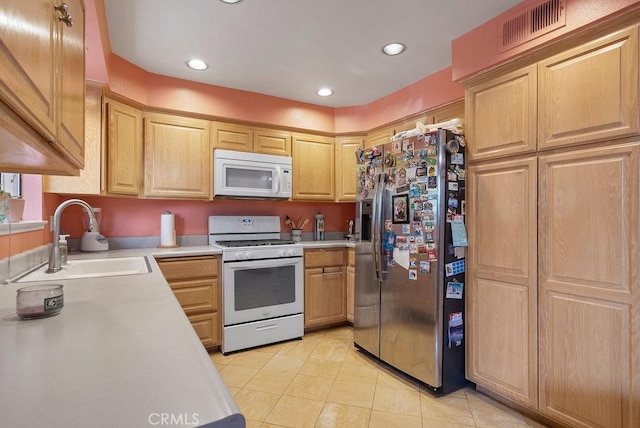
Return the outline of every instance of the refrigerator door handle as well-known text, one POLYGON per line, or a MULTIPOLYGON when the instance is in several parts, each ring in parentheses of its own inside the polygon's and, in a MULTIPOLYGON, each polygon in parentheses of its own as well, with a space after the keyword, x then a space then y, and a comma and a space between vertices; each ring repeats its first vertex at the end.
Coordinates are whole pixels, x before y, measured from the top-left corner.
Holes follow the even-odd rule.
POLYGON ((381 245, 381 235, 382 215, 383 211, 382 206, 382 198, 385 180, 384 174, 380 173, 376 178, 373 203, 373 220, 372 224, 373 230, 372 244, 373 246, 372 251, 374 259, 374 278, 378 280, 381 279, 382 272, 381 253, 380 249, 381 245))
POLYGON ((378 267, 376 245, 376 235, 377 211, 380 209, 377 204, 378 184, 379 178, 379 174, 375 180, 374 189, 374 193, 372 207, 372 217, 371 226, 372 230, 371 239, 371 252, 373 259, 373 264, 374 268, 372 273, 375 280, 379 280, 378 271, 378 267))

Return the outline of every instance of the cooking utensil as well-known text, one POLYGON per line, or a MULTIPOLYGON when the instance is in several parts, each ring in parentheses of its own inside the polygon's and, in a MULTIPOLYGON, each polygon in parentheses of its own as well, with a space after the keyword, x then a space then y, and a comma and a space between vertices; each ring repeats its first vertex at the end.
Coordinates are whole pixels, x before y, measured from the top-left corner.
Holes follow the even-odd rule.
POLYGON ((286 217, 285 224, 290 225, 288 226, 292 229, 295 229, 295 227, 289 216, 287 215, 286 217))

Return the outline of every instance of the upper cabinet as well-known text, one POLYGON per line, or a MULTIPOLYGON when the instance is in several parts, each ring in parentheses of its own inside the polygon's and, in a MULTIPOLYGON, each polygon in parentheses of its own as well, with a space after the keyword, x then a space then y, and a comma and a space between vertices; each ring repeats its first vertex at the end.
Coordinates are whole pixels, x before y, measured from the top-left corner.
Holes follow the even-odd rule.
POLYGON ((553 148, 638 134, 639 127, 638 108, 638 27, 633 27, 596 40, 547 59, 538 64, 539 81, 538 90, 539 140, 538 145, 540 149, 553 148))
POLYGON ((305 134, 294 134, 292 143, 293 171, 293 199, 302 200, 312 200, 335 201, 335 186, 334 163, 335 154, 334 145, 334 138, 305 134))
POLYGON ((336 137, 336 201, 341 202, 354 202, 356 198, 356 150, 363 147, 363 137, 353 137, 336 137))
POLYGON ((284 156, 291 156, 291 136, 289 132, 274 129, 262 128, 257 128, 241 125, 219 122, 213 122, 213 128, 211 145, 213 149, 222 149, 260 153, 284 156))
POLYGON ((466 126, 471 160, 480 160, 533 152, 542 150, 608 140, 614 138, 637 135, 640 130, 637 96, 638 90, 638 27, 632 27, 581 45, 512 72, 471 84, 466 91, 466 126))
POLYGON ((534 65, 498 77, 473 86, 466 90, 466 118, 465 122, 466 139, 469 143, 469 156, 473 160, 501 157, 507 155, 527 153, 532 153, 536 151, 536 110, 537 106, 536 77, 536 66, 534 65))
POLYGON ((102 190, 102 168, 101 164, 102 156, 102 100, 103 84, 99 82, 93 82, 87 81, 85 93, 85 164, 79 176, 43 176, 43 191, 50 193, 77 194, 86 195, 100 195, 102 190))
POLYGON ((266 154, 286 156, 291 156, 291 136, 289 132, 272 129, 256 128, 254 131, 254 152, 266 154))
POLYGON ((211 169, 212 155, 209 148, 209 121, 164 114, 146 114, 144 121, 145 170, 144 195, 148 197, 160 197, 190 199, 209 199, 211 194, 211 169))
POLYGON ((9 132, 0 149, 0 168, 17 172, 51 173, 67 175, 76 174, 84 163, 84 88, 85 80, 84 5, 82 0, 68 0, 60 5, 51 1, 5 0, 3 4, 3 18, 0 22, 0 127, 9 132))
POLYGON ((381 129, 376 130, 368 134, 365 141, 365 148, 367 148, 379 145, 388 143, 390 138, 394 135, 394 127, 386 127, 381 129))
POLYGON ((106 97, 105 102, 105 162, 107 193, 121 195, 139 196, 142 192, 143 183, 143 162, 142 113, 138 109, 106 97))

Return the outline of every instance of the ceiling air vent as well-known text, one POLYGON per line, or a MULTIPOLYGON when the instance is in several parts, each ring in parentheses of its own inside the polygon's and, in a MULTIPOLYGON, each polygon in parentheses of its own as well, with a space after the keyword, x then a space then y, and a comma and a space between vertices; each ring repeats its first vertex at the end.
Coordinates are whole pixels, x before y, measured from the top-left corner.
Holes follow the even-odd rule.
POLYGON ((503 21, 499 26, 499 51, 502 52, 527 42, 564 26, 566 22, 566 15, 563 0, 548 0, 536 3, 534 6, 528 5, 518 8, 503 21))

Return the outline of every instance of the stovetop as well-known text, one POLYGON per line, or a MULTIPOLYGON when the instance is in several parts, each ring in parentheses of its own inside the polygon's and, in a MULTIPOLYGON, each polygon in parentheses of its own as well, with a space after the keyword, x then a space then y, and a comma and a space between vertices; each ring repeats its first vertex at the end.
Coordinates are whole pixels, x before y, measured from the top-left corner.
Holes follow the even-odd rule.
POLYGON ((215 243, 223 247, 231 248, 244 247, 258 247, 265 246, 288 245, 295 244, 295 242, 290 240, 276 239, 260 239, 258 240, 239 240, 219 241, 215 243))

